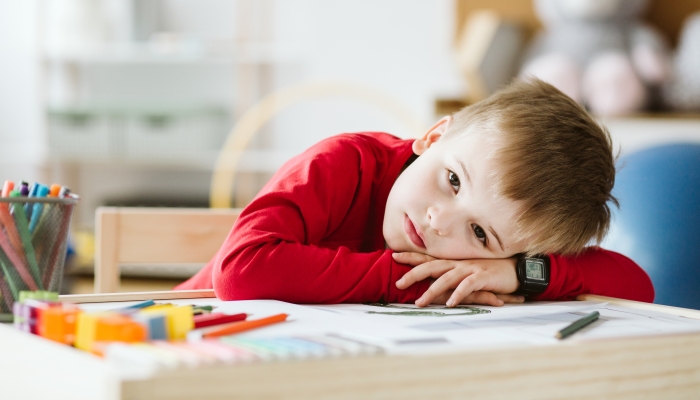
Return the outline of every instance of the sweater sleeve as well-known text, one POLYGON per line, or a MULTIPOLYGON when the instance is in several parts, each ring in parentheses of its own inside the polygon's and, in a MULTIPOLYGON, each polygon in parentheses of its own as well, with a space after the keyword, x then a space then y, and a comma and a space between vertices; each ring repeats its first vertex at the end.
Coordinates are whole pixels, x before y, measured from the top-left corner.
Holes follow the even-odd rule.
POLYGON ((648 275, 632 260, 618 253, 597 247, 590 247, 578 256, 570 256, 550 255, 550 282, 547 290, 535 299, 540 300, 572 300, 580 294, 593 294, 646 302, 652 302, 654 298, 654 288, 648 275))
POLYGON ((217 297, 226 300, 273 299, 297 303, 331 303, 376 301, 399 302, 412 302, 427 289, 429 281, 421 282, 405 290, 398 290, 394 283, 411 268, 393 261, 389 249, 370 252, 352 251, 338 231, 341 223, 348 224, 348 214, 353 207, 358 207, 358 198, 368 198, 371 185, 363 184, 363 179, 374 179, 363 162, 363 152, 352 146, 341 146, 328 149, 328 143, 321 142, 303 155, 287 163, 263 189, 256 199, 244 210, 215 258, 213 268, 213 284, 217 297), (336 245, 321 240, 332 235, 339 239, 336 245))

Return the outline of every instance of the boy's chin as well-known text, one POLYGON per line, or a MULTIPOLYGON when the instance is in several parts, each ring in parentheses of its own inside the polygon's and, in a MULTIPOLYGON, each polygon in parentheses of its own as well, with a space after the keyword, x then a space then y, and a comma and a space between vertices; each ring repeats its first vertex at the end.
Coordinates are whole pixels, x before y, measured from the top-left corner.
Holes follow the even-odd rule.
POLYGON ((396 242, 398 241, 392 241, 391 239, 387 240, 385 236, 385 248, 391 250, 395 252, 405 252, 414 251, 409 248, 407 248, 404 244, 398 243, 396 242))

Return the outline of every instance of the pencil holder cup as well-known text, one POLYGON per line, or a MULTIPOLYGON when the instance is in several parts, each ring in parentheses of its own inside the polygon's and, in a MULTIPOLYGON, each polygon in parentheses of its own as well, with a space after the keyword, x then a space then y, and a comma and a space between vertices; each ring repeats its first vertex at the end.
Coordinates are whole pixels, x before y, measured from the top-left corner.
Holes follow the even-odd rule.
POLYGON ((56 292, 60 290, 67 250, 68 236, 72 212, 79 199, 75 196, 67 198, 48 198, 6 197, 0 198, 0 314, 11 314, 14 301, 19 299, 20 292, 42 290, 56 292))

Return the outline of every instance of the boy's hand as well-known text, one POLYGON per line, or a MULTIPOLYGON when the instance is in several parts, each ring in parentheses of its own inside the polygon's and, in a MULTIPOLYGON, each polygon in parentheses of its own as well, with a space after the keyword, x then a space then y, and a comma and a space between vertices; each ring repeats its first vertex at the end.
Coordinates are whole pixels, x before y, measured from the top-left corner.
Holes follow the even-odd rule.
POLYGON ((406 289, 416 282, 432 277, 436 279, 429 288, 415 303, 418 307, 424 307, 436 301, 440 303, 444 301, 447 306, 454 307, 462 302, 484 304, 500 306, 505 302, 523 302, 523 296, 509 295, 516 291, 519 285, 515 270, 516 258, 500 259, 446 260, 436 259, 427 255, 413 252, 393 253, 394 260, 400 263, 415 266, 412 270, 405 274, 395 285, 400 289, 406 289))

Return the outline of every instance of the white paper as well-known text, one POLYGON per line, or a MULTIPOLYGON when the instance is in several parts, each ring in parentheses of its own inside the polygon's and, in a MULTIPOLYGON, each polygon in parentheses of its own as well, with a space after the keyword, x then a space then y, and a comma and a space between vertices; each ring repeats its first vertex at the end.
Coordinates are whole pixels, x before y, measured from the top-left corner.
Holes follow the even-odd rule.
MULTIPOLYGON (((490 313, 469 315, 454 315, 465 311, 435 306, 419 309, 409 305, 397 305, 403 308, 391 308, 357 304, 323 305, 299 305, 271 300, 259 300, 226 302, 215 299, 182 299, 162 302, 177 304, 209 305, 216 306, 215 311, 231 314, 243 312, 249 314, 249 319, 255 319, 281 313, 289 314, 288 321, 242 333, 241 337, 265 337, 333 334, 381 347, 389 353, 417 353, 451 351, 459 349, 481 349, 528 345, 555 345, 561 342, 595 340, 603 338, 627 337, 695 332, 700 332, 700 320, 692 319, 659 312, 635 309, 595 302, 536 302, 498 307, 474 306, 490 313), (555 338, 556 332, 593 310, 598 310, 601 315, 597 321, 563 341, 555 338), (401 312, 414 310, 440 311, 452 316, 431 316, 376 314, 376 312, 401 312)), ((88 311, 104 310, 124 307, 138 302, 81 306, 88 311)))

